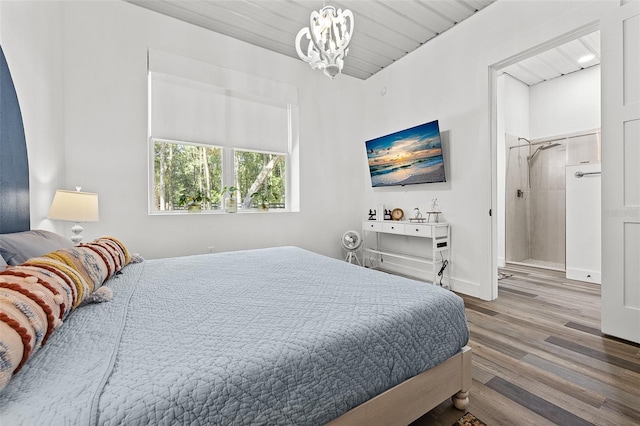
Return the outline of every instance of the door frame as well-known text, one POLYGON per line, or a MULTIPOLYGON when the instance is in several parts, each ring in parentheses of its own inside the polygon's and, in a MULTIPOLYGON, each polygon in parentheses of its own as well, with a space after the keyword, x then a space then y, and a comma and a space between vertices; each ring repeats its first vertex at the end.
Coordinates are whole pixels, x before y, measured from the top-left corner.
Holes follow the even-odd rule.
POLYGON ((499 214, 504 214, 504 206, 497 206, 498 171, 497 128, 498 115, 497 110, 498 103, 497 94, 497 77, 499 71, 509 66, 576 39, 600 29, 600 19, 584 25, 557 37, 551 39, 490 65, 488 71, 489 85, 489 100, 490 104, 489 113, 490 142, 491 182, 490 219, 491 223, 490 230, 490 250, 491 256, 490 269, 491 285, 490 300, 496 299, 498 295, 498 239, 497 235, 498 227, 497 218, 499 214))

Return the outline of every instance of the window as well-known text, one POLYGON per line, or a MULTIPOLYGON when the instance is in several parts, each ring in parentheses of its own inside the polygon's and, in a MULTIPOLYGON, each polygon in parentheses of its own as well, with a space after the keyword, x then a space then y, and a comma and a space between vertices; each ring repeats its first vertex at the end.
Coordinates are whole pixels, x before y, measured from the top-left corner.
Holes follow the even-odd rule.
POLYGON ((235 150, 235 162, 236 180, 239 193, 239 209, 257 208, 284 209, 286 205, 286 154, 266 153, 235 150))
POLYGON ((269 209, 295 211, 299 210, 299 192, 297 88, 284 84, 171 54, 150 49, 148 61, 149 107, 149 177, 149 207, 151 213, 167 213, 185 211, 193 206, 212 211, 224 211, 223 203, 231 187, 237 188, 238 211, 252 211, 268 205, 269 209))
POLYGON ((191 206, 200 206, 201 208, 214 210, 219 208, 221 199, 222 185, 222 148, 216 147, 161 140, 153 140, 154 160, 154 211, 167 211, 183 209, 187 209, 191 206))
POLYGON ((188 210, 194 206, 206 210, 220 210, 228 187, 237 187, 238 206, 239 210, 265 209, 286 209, 286 153, 270 153, 236 150, 199 144, 161 140, 153 140, 154 162, 154 192, 153 211, 188 210), (232 173, 227 173, 234 178, 225 186, 223 168, 224 151, 230 151, 234 157, 232 173))

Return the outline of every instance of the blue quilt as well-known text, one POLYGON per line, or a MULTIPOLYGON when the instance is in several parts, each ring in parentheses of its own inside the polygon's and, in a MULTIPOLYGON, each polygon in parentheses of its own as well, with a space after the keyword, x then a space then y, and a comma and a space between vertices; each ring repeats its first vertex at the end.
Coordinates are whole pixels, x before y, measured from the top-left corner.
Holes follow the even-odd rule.
POLYGON ((463 300, 455 294, 435 286, 356 266, 293 247, 276 248, 153 260, 130 265, 106 284, 114 290, 113 301, 77 308, 0 394, 0 425, 30 424, 39 425, 79 424, 83 425, 182 424, 265 424, 321 425, 401 382, 448 359, 469 341, 463 300))

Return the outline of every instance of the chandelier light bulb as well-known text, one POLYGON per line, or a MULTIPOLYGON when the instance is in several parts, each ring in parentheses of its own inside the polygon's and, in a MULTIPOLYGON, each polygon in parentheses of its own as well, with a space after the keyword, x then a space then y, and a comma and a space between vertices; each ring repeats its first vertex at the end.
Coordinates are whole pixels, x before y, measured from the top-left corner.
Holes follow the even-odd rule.
POLYGON ((349 10, 336 9, 334 6, 328 5, 317 11, 312 11, 309 26, 301 29, 296 36, 296 50, 300 58, 310 64, 311 68, 322 70, 331 80, 342 71, 344 64, 344 58, 348 53, 348 47, 353 33, 354 23, 353 13, 349 10), (305 40, 307 44, 306 53, 302 44, 305 40))

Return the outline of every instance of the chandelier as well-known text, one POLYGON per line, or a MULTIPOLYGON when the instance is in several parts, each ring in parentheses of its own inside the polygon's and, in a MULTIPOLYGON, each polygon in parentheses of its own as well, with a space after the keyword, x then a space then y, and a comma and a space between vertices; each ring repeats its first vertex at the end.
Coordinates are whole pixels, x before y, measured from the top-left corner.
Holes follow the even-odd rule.
POLYGON ((348 48, 353 32, 354 22, 353 13, 349 10, 336 9, 333 5, 326 5, 318 11, 312 10, 309 27, 301 28, 296 37, 296 49, 300 58, 311 65, 312 69, 320 69, 331 79, 341 72, 344 64, 344 58, 348 53, 348 48), (302 46, 304 36, 308 43, 305 55, 302 46))

